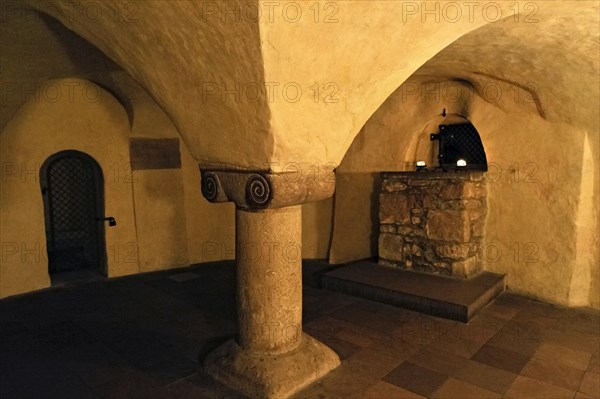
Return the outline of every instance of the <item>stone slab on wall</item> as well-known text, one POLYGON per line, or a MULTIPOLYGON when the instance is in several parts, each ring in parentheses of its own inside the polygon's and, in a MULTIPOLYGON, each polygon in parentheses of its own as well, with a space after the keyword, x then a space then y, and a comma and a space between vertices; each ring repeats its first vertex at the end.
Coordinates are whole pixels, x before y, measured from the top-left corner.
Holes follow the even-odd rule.
POLYGON ((159 139, 149 138, 130 138, 130 151, 131 165, 133 170, 166 169, 181 169, 181 161, 179 145, 179 138, 163 138, 159 139))
POLYGON ((483 270, 482 255, 482 244, 486 212, 486 188, 482 173, 465 171, 449 172, 388 172, 382 173, 382 182, 379 197, 379 219, 380 223, 379 246, 379 263, 389 264, 408 269, 437 274, 467 278, 483 270))

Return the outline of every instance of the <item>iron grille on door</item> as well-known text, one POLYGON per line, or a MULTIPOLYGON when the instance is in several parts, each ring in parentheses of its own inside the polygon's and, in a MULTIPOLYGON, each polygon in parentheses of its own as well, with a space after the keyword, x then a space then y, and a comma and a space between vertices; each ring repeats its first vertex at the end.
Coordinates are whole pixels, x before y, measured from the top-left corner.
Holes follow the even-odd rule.
POLYGON ((88 268, 101 268, 99 225, 103 222, 96 221, 101 216, 100 205, 102 200, 101 185, 101 174, 95 161, 83 154, 78 154, 74 152, 68 152, 62 156, 59 156, 48 163, 46 173, 47 217, 48 251, 50 272, 55 272, 88 268))
POLYGON ((485 151, 479 134, 473 125, 469 123, 464 124, 444 125, 439 126, 440 131, 439 135, 440 145, 439 158, 440 166, 445 169, 455 169, 459 159, 465 160, 467 164, 465 168, 468 169, 487 171, 487 161, 485 151))

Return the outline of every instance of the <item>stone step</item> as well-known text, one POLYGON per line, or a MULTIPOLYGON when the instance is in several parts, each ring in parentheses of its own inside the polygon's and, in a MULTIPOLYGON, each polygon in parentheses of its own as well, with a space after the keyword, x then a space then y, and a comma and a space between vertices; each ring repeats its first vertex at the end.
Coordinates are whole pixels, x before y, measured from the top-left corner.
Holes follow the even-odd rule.
POLYGON ((505 275, 488 272, 482 272, 469 279, 462 279, 408 271, 389 266, 380 265, 372 261, 359 261, 335 269, 323 274, 321 281, 322 288, 357 296, 435 316, 463 322, 467 322, 484 307, 505 290, 505 275))

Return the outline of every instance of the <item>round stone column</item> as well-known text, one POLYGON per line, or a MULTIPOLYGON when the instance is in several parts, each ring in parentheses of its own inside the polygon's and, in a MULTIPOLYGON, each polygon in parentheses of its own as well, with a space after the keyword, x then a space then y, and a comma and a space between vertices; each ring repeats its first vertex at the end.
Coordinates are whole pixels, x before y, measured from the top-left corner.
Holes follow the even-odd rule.
POLYGON ((236 213, 236 257, 237 279, 238 319, 239 330, 237 342, 243 349, 254 352, 274 354, 288 352, 299 346, 302 338, 302 309, 301 206, 293 206, 284 208, 256 211, 246 211, 238 209, 236 213))
POLYGON ((286 398, 323 376, 340 364, 337 354, 320 342, 302 332, 302 267, 301 250, 302 232, 300 204, 323 199, 333 195, 334 181, 310 177, 300 180, 293 176, 279 175, 266 172, 219 171, 202 171, 202 193, 211 202, 233 201, 236 205, 236 250, 238 333, 237 337, 228 341, 209 354, 204 361, 204 370, 216 379, 252 398, 261 399, 286 398))

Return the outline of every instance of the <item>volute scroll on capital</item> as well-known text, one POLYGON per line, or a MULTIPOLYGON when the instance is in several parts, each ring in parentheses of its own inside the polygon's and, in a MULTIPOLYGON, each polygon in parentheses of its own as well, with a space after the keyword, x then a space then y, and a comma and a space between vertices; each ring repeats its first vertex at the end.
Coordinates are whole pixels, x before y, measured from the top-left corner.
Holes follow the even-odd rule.
POLYGON ((274 173, 267 171, 243 171, 201 170, 201 186, 203 196, 209 201, 215 203, 233 201, 238 208, 246 210, 259 210, 284 207, 322 200, 333 195, 335 188, 335 175, 332 173, 325 177, 309 174, 301 177, 292 173, 274 173))

